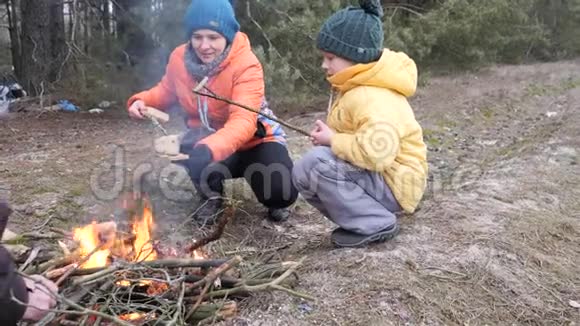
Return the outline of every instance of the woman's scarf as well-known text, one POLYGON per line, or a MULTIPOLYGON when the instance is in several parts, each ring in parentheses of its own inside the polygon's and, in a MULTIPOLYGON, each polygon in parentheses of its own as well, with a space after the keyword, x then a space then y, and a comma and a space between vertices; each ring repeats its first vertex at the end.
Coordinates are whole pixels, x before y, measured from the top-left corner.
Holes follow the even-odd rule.
POLYGON ((193 49, 193 48, 190 42, 186 49, 184 61, 185 61, 186 68, 190 75, 199 81, 206 77, 211 77, 215 75, 219 72, 219 67, 227 57, 231 49, 231 45, 228 45, 222 54, 219 55, 215 60, 208 64, 203 63, 199 58, 193 49))

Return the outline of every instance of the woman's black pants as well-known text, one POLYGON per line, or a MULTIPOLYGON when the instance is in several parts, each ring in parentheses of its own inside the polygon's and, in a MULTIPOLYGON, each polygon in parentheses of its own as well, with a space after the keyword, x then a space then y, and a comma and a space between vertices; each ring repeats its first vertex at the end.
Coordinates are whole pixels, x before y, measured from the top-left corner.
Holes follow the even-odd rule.
POLYGON ((198 191, 205 198, 223 195, 224 180, 244 177, 249 184, 258 201, 268 208, 284 208, 294 204, 299 194, 292 181, 292 175, 293 163, 285 146, 276 142, 264 142, 248 150, 236 152, 224 161, 212 163, 200 171, 189 171, 189 175, 198 191))

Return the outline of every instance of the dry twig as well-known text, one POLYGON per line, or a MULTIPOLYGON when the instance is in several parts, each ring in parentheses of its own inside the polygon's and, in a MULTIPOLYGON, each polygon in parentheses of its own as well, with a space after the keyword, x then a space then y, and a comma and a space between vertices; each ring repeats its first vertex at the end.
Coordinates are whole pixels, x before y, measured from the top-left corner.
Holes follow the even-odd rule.
POLYGON ((227 224, 232 221, 235 215, 235 208, 230 206, 226 210, 225 215, 219 222, 216 228, 213 233, 206 237, 202 239, 197 241, 193 244, 187 247, 186 252, 188 253, 192 253, 196 250, 208 244, 221 238, 227 224))

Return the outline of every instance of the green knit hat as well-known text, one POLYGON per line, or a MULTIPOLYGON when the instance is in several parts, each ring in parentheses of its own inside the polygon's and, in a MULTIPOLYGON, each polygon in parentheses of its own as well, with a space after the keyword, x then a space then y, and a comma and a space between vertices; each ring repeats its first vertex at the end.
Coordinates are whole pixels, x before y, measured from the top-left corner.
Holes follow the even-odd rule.
POLYGON ((359 0, 360 7, 354 7, 350 6, 337 12, 328 19, 323 25, 317 37, 317 47, 322 50, 336 55, 352 61, 356 63, 367 63, 375 61, 379 59, 383 50, 383 42, 384 36, 381 18, 384 14, 379 0, 359 0))

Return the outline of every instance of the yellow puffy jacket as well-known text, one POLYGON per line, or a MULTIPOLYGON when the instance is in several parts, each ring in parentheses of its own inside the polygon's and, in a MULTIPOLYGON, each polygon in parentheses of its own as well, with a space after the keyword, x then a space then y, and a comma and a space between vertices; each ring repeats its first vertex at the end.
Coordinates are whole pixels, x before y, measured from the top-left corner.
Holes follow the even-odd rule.
POLYGON ((417 85, 417 68, 413 60, 403 53, 385 49, 380 59, 376 62, 352 66, 328 78, 338 96, 329 109, 327 123, 335 132, 331 144, 332 152, 342 159, 364 169, 380 172, 404 211, 411 213, 415 211, 426 189, 428 167, 422 129, 416 120, 407 98, 415 93, 417 85))

